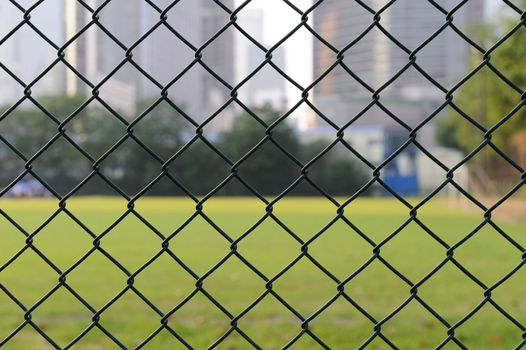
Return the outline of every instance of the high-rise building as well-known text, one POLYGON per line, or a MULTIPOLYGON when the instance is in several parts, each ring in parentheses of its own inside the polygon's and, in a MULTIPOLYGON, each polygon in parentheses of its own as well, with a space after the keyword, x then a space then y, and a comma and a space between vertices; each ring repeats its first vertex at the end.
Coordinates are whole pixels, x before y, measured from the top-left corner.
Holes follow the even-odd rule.
MULTIPOLYGON (((380 88, 400 71, 410 61, 409 54, 378 28, 374 28, 360 38, 373 21, 373 15, 356 2, 344 0, 324 1, 313 13, 314 29, 337 50, 345 49, 343 61, 350 70, 374 89, 380 88)), ((429 37, 446 23, 446 15, 426 1, 398 0, 381 13, 380 23, 390 35, 409 50, 415 50, 429 37)), ((467 70, 469 44, 449 27, 416 53, 416 63, 438 82, 447 88, 452 86, 467 70)), ((337 67, 322 80, 314 89, 314 98, 317 106, 334 119, 344 122, 350 119, 370 101, 371 93, 361 85, 343 68, 337 67)), ((410 125, 423 118, 426 102, 443 100, 444 95, 413 67, 411 67, 380 93, 381 98, 390 99, 392 111, 402 113, 410 125)), ((459 11, 455 12, 453 23, 462 30, 468 31, 470 24, 481 20, 484 14, 484 1, 468 1, 459 11)), ((314 39, 314 76, 319 78, 337 59, 337 54, 318 39, 314 39)), ((387 4, 388 0, 371 0, 365 2, 374 9, 379 9, 387 4)), ((450 0, 436 1, 447 10, 454 8, 458 1, 450 0)), ((373 124, 381 122, 371 118, 356 122, 373 124)))
MULTIPOLYGON (((100 96, 113 107, 128 114, 134 114, 137 102, 159 97, 163 88, 167 87, 168 96, 197 122, 202 122, 215 112, 230 96, 230 90, 217 83, 217 79, 198 63, 192 65, 196 55, 195 50, 199 49, 229 21, 229 14, 214 2, 204 0, 179 2, 167 11, 166 24, 159 24, 162 15, 145 1, 114 1, 107 4, 99 13, 99 22, 113 37, 97 26, 93 25, 68 48, 67 55, 72 64, 94 84, 104 81, 100 89, 100 96), (115 68, 126 58, 127 50, 132 54, 133 63, 128 62, 114 72, 115 68), (146 35, 153 28, 152 32, 146 35)), ((201 50, 202 62, 228 83, 233 81, 234 60, 233 53, 233 32, 224 32, 214 41, 201 50)), ((79 3, 70 1, 67 9, 66 26, 70 38, 91 20, 92 14, 79 3)), ((91 93, 90 89, 70 71, 67 78, 67 89, 70 94, 79 93, 91 93)), ((165 9, 174 2, 167 0, 160 0, 154 3, 161 9, 165 9)), ((222 129, 232 120, 223 116, 225 120, 217 126, 222 129)), ((90 0, 85 3, 95 7, 102 1, 98 0, 90 0)), ((228 7, 232 7, 232 0, 222 2, 228 7)))
MULTIPOLYGON (((261 71, 243 84, 239 91, 239 98, 245 105, 252 106, 260 106, 266 104, 270 104, 274 109, 281 110, 286 104, 285 78, 276 72, 267 64, 261 71)), ((254 71, 259 66, 265 61, 265 52, 259 47, 245 37, 241 32, 237 32, 235 37, 236 41, 236 74, 238 82, 242 81, 254 71)), ((241 11, 238 16, 237 24, 255 40, 266 47, 273 46, 264 41, 264 18, 262 9, 253 8, 241 11)), ((283 70, 285 66, 285 51, 282 45, 272 52, 272 62, 283 70)))
MULTIPOLYGON (((234 32, 232 27, 222 33, 217 37, 214 36, 230 21, 230 15, 213 1, 201 0, 202 5, 202 39, 201 44, 206 44, 204 43, 213 37, 216 37, 209 43, 203 51, 203 60, 207 66, 211 68, 218 76, 233 87, 235 80, 235 65, 237 61, 234 50, 234 32)), ((230 97, 231 91, 224 86, 218 79, 211 74, 202 72, 204 76, 203 81, 204 86, 202 95, 203 103, 206 113, 209 116, 217 110, 219 106, 225 103, 230 97)), ((228 127, 232 120, 233 104, 228 109, 230 115, 223 114, 220 118, 224 118, 220 124, 224 127, 228 127)), ((222 1, 222 4, 230 9, 234 9, 233 0, 222 1)))
MULTIPOLYGON (((57 57, 57 50, 40 35, 27 24, 20 25, 24 20, 24 12, 9 1, 0 1, 0 64, 0 105, 11 104, 23 97, 23 86, 8 73, 14 74, 22 82, 27 85, 31 85, 31 92, 33 96, 48 94, 58 94, 64 92, 64 67, 61 63, 57 64, 43 76, 39 76, 53 64, 57 57), (38 78, 36 82, 32 84, 38 78)), ((60 1, 53 0, 42 3, 31 12, 31 23, 42 31, 44 35, 56 45, 60 47, 63 43, 63 8, 60 1)))

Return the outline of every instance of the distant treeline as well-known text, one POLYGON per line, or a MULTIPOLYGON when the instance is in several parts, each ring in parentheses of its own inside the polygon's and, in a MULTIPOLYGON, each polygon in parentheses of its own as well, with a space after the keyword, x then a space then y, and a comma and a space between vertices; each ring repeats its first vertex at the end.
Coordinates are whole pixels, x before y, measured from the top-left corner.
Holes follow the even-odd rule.
MULTIPOLYGON (((502 11, 502 16, 497 16, 489 23, 475 25, 469 35, 472 39, 487 50, 487 53, 477 49, 470 50, 469 61, 470 71, 474 73, 454 91, 452 103, 444 112, 446 116, 437 120, 437 141, 445 146, 462 149, 466 154, 470 154, 482 144, 492 140, 490 144, 478 151, 472 162, 482 169, 490 179, 501 182, 508 176, 516 184, 520 176, 515 168, 496 151, 495 147, 512 159, 517 164, 526 167, 526 109, 524 105, 526 82, 526 28, 515 30, 521 19, 512 12, 502 11), (502 42, 503 33, 509 33, 508 37, 502 42)), ((526 0, 517 0, 515 6, 526 8, 526 0)), ((503 9, 508 6, 503 3, 503 9)))
POLYGON ((167 101, 143 101, 137 105, 137 117, 126 117, 110 112, 99 103, 78 109, 86 101, 85 97, 52 96, 38 99, 40 108, 29 102, 6 113, 8 106, 1 109, 3 118, 0 122, 0 135, 5 142, 0 147, 0 160, 2 167, 0 186, 4 188, 23 172, 27 165, 59 193, 65 195, 82 182, 86 183, 75 193, 79 195, 116 193, 110 182, 129 195, 134 195, 144 190, 144 195, 184 195, 186 191, 201 197, 223 184, 217 193, 221 195, 249 195, 255 191, 263 195, 276 195, 284 191, 304 174, 308 175, 291 190, 292 195, 320 195, 319 188, 331 195, 351 195, 364 185, 370 177, 364 166, 350 157, 351 153, 340 145, 312 163, 302 173, 302 165, 306 165, 328 146, 328 142, 320 141, 301 144, 295 131, 285 120, 272 129, 271 135, 254 152, 250 151, 267 137, 265 124, 270 125, 282 115, 268 106, 253 108, 253 114, 244 111, 236 117, 232 129, 219 133, 209 133, 205 128, 202 135, 205 140, 196 137, 195 127, 167 101), (89 177, 95 168, 100 175, 89 177))

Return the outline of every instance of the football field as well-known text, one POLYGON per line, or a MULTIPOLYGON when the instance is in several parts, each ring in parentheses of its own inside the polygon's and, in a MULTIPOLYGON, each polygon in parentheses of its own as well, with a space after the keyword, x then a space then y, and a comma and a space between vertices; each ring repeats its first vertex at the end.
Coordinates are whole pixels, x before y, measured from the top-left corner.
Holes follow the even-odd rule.
MULTIPOLYGON (((339 217, 335 204, 321 198, 284 198, 267 211, 264 203, 249 198, 211 198, 198 213, 194 202, 181 198, 143 198, 129 210, 126 201, 117 198, 89 197, 68 200, 64 210, 60 210, 57 201, 46 199, 1 200, 0 238, 0 342, 19 327, 24 326, 4 345, 3 349, 54 349, 47 336, 61 348, 84 349, 112 349, 142 347, 146 349, 184 349, 174 333, 196 349, 208 348, 226 334, 218 349, 252 349, 242 333, 267 350, 282 348, 298 335, 304 333, 292 346, 293 350, 322 348, 314 338, 333 349, 353 349, 370 340, 370 349, 389 349, 382 336, 401 349, 433 349, 448 337, 446 324, 455 325, 454 337, 470 349, 511 349, 521 344, 523 331, 492 304, 496 304, 519 323, 526 324, 526 266, 491 290, 491 299, 485 297, 485 291, 522 263, 522 252, 492 227, 485 225, 461 245, 456 246, 483 221, 483 214, 448 206, 446 201, 438 200, 418 209, 418 223, 410 219, 409 209, 397 201, 388 199, 361 199, 351 203, 339 217), (485 301, 481 308, 468 319, 463 318, 485 301), (37 325, 46 335, 36 331, 37 325)), ((526 225, 495 221, 498 226, 518 244, 526 246, 526 225)), ((451 341, 445 349, 460 348, 451 341)))

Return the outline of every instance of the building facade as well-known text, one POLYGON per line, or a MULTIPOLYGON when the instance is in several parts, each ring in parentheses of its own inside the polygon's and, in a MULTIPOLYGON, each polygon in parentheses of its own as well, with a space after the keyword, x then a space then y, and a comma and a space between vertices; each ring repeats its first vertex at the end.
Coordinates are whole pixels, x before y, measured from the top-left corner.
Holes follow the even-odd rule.
MULTIPOLYGON (((239 91, 239 98, 245 105, 252 106, 261 106, 269 103, 275 110, 281 110, 285 108, 286 104, 286 91, 285 78, 275 71, 274 68, 267 64, 254 76, 243 84, 239 91)), ((265 52, 259 47, 245 37, 241 32, 237 32, 235 37, 236 43, 236 81, 241 82, 262 64, 265 60, 265 52)), ((253 8, 241 11, 236 22, 245 31, 255 40, 268 48, 272 46, 264 41, 264 13, 262 9, 253 8)), ((281 69, 285 69, 285 50, 282 45, 272 52, 272 62, 281 69)))
MULTIPOLYGON (((374 164, 380 164, 398 149, 409 137, 409 133, 395 118, 414 128, 427 118, 444 100, 445 94, 414 67, 410 66, 403 74, 397 76, 410 62, 410 53, 419 48, 416 52, 416 64, 435 80, 447 89, 451 88, 467 73, 470 45, 451 28, 447 28, 421 48, 423 43, 443 26, 447 20, 445 15, 427 1, 398 0, 381 12, 380 24, 390 35, 375 27, 367 31, 374 20, 372 14, 355 1, 331 0, 322 3, 313 13, 313 27, 332 47, 315 38, 313 45, 313 68, 314 78, 322 76, 337 60, 338 52, 343 53, 345 66, 368 85, 369 89, 365 87, 344 68, 338 66, 325 76, 314 89, 314 104, 322 113, 340 126, 351 124, 345 131, 349 144, 355 143, 359 152, 374 164), (367 109, 372 100, 372 90, 379 90, 380 101, 388 112, 377 106, 367 109), (381 130, 381 137, 370 130, 381 130)), ((414 147, 408 147, 383 168, 381 174, 384 181, 400 194, 413 195, 424 192, 434 185, 436 181, 429 184, 422 169, 429 165, 426 157, 414 147)), ((470 26, 484 18, 484 1, 469 1, 454 14, 453 24, 462 31, 470 33, 470 26)), ((430 150, 436 149, 433 122, 418 130, 418 141, 430 150)), ((372 0, 366 2, 374 11, 387 5, 388 0, 372 0)), ((458 5, 458 1, 450 0, 436 1, 448 11, 458 5)), ((315 118, 311 125, 314 135, 323 125, 320 118, 315 118)), ((328 139, 336 137, 333 128, 328 139)))
MULTIPOLYGON (((234 73, 233 33, 224 32, 216 41, 203 47, 207 40, 228 23, 229 14, 213 2, 203 0, 179 2, 167 12, 166 26, 161 24, 142 41, 140 39, 160 21, 160 14, 146 2, 142 1, 125 2, 121 1, 112 1, 99 12, 99 23, 112 34, 112 38, 100 28, 93 26, 68 47, 67 55, 74 65, 94 83, 104 82, 100 88, 100 96, 113 107, 129 115, 133 115, 138 102, 153 99, 160 96, 163 88, 167 87, 168 96, 186 112, 196 123, 204 121, 226 102, 230 95, 230 90, 217 83, 217 79, 198 63, 191 65, 195 58, 195 50, 202 48, 202 62, 228 82, 232 82, 234 73), (130 48, 134 64, 128 62, 114 73, 114 69, 126 58, 126 52, 130 48)), ((77 2, 69 2, 66 19, 66 28, 70 36, 77 32, 91 20, 91 13, 77 2)), ((90 89, 75 76, 73 72, 69 72, 66 80, 68 94, 91 93, 90 89)), ((224 120, 217 123, 219 129, 226 127, 231 120, 225 112, 224 120)), ((155 4, 163 10, 173 2, 168 0, 160 0, 155 4)), ((99 5, 100 0, 86 1, 92 6, 99 5)), ((222 2, 227 6, 232 7, 232 0, 222 2)))
MULTIPOLYGON (((64 76, 65 68, 62 64, 57 64, 45 75, 36 80, 57 58, 56 49, 48 43, 27 24, 21 26, 8 37, 14 28, 24 21, 24 13, 8 1, 0 1, 0 63, 4 67, 0 67, 0 105, 7 105, 12 104, 24 96, 24 87, 10 75, 8 71, 17 76, 24 84, 29 85, 36 81, 31 87, 32 96, 51 94, 59 94, 64 92, 65 82, 64 76)), ((64 9, 60 1, 46 1, 32 11, 31 16, 31 22, 38 28, 42 30, 43 34, 57 46, 61 46, 64 41, 64 28, 63 23, 64 9)))
MULTIPOLYGON (((349 47, 350 43, 359 38, 373 21, 373 15, 356 2, 343 0, 324 1, 313 13, 313 28, 337 50, 345 49, 343 61, 348 68, 373 89, 381 88, 385 84, 409 63, 409 54, 378 28, 374 28, 359 40, 349 47)), ((380 23, 399 43, 411 51, 417 48, 446 22, 446 16, 427 1, 415 1, 401 0, 395 2, 381 13, 380 23)), ((470 48, 467 42, 449 27, 416 53, 416 63, 444 87, 449 88, 467 71, 468 56, 470 48)), ((322 80, 314 89, 314 98, 317 106, 336 120, 345 122, 365 107, 363 100, 369 102, 372 94, 341 67, 337 67, 322 80)), ((400 112, 413 123, 423 118, 423 114, 443 99, 443 93, 435 87, 420 73, 413 66, 380 92, 380 96, 391 100, 393 112, 400 112), (413 112, 407 110, 408 103, 414 105, 413 112)), ((454 14, 454 24, 461 30, 468 31, 471 24, 479 21, 484 15, 484 1, 470 1, 454 14)), ((320 77, 337 59, 337 54, 318 39, 314 39, 314 77, 320 77)), ((375 10, 380 9, 389 2, 385 0, 372 0, 367 2, 375 10)), ((452 9, 458 2, 451 0, 443 0, 437 2, 447 10, 452 9)), ((366 120, 358 120, 357 123, 371 123, 366 120)))

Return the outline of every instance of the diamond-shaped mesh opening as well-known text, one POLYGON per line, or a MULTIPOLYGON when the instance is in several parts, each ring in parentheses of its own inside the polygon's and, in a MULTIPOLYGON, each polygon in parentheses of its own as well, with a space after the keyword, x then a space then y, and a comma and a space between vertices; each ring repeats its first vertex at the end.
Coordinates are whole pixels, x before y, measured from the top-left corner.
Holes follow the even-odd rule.
MULTIPOLYGON (((243 160, 239 167, 239 175, 257 191, 265 191, 267 195, 276 195, 282 192, 294 182, 298 175, 299 169, 290 157, 276 146, 272 141, 266 140, 263 144, 245 158, 243 160), (281 164, 276 172, 277 178, 265 177, 258 176, 263 168, 267 168, 270 172, 270 168, 274 168, 271 164, 281 164)), ((240 194, 248 194, 245 189, 240 189, 240 194)))
POLYGON ((429 306, 450 324, 454 324, 462 319, 466 314, 477 306, 483 299, 483 289, 479 286, 467 275, 451 262, 446 262, 439 270, 429 277, 419 289, 418 294, 429 306))
POLYGON ((156 64, 155 68, 148 69, 148 65, 143 68, 157 81, 163 85, 169 83, 172 78, 176 76, 184 69, 190 65, 194 59, 194 54, 193 50, 180 40, 168 29, 164 26, 160 26, 153 32, 137 47, 137 50, 146 50, 151 51, 151 57, 156 60, 156 64), (178 56, 174 61, 173 57, 174 53, 178 56), (158 44, 163 42, 163 45, 158 44))
POLYGON ((240 254, 252 264, 261 272, 269 278, 274 276, 289 264, 298 254, 300 246, 297 240, 286 231, 277 223, 271 219, 268 218, 255 228, 249 231, 247 230, 248 234, 241 239, 238 245, 240 254), (273 257, 271 265, 268 260, 260 251, 269 251, 271 248, 273 251, 273 257))
POLYGON ((228 330, 230 326, 229 318, 208 299, 204 294, 199 292, 188 301, 183 304, 179 304, 174 308, 170 314, 168 321, 168 325, 183 338, 194 348, 205 347, 209 346, 228 330))
POLYGON ((465 242, 456 251, 456 258, 479 279, 487 285, 491 285, 495 283, 515 267, 519 261, 521 261, 522 254, 521 250, 516 247, 507 239, 489 225, 486 225, 479 230, 465 242), (492 241, 492 250, 487 250, 487 241, 492 241), (499 261, 499 265, 488 264, 488 259, 491 261, 499 261))
POLYGON ((345 205, 344 217, 347 223, 351 223, 353 227, 357 229, 374 242, 380 242, 394 232, 408 220, 409 209, 403 203, 390 201, 389 197, 377 201, 367 198, 359 198, 345 205), (381 204, 385 205, 389 204, 389 209, 385 211, 381 221, 375 220, 375 216, 369 209, 381 204))
POLYGON ((115 296, 119 294, 126 285, 127 276, 120 268, 113 263, 106 253, 95 251, 88 256, 76 267, 67 275, 67 283, 85 300, 94 308, 98 310, 112 300, 115 296))
MULTIPOLYGON (((265 60, 265 52, 259 51, 257 56, 254 60, 254 68, 250 72, 251 76, 250 80, 243 84, 239 90, 240 98, 241 102, 250 107, 264 106, 267 103, 279 109, 287 102, 282 93, 287 89, 295 89, 295 87, 289 82, 273 67, 269 63, 263 64, 265 60), (258 93, 254 93, 254 87, 262 91, 258 93)), ((271 54, 278 57, 281 50, 271 54)), ((280 58, 272 58, 271 62, 277 62, 280 58)))
MULTIPOLYGON (((323 96, 315 106, 327 117, 334 123, 343 125, 362 110, 366 108, 369 103, 370 90, 366 88, 371 82, 365 81, 367 77, 354 76, 348 73, 350 69, 345 69, 343 65, 337 65, 330 70, 330 66, 324 67, 322 71, 318 72, 314 71, 314 77, 320 81, 315 85, 314 90, 323 93, 323 96), (349 98, 353 103, 342 106, 343 100, 349 98), (338 87, 343 85, 346 88, 340 90, 338 87)), ((331 50, 331 62, 333 58, 331 50)), ((366 73, 361 74, 366 76, 366 73)))
POLYGON ((394 267, 410 280, 415 282, 420 280, 436 267, 439 263, 443 261, 446 249, 433 237, 415 223, 410 223, 384 244, 382 248, 382 256, 394 267), (412 266, 412 261, 419 261, 418 266, 412 266))
MULTIPOLYGON (((305 192, 300 185, 298 190, 294 189, 291 193, 291 197, 286 197, 275 204, 275 214, 279 221, 292 231, 298 237, 304 241, 308 240, 320 231, 335 217, 337 206, 331 201, 322 199, 305 197, 305 192), (308 213, 308 218, 301 220, 308 213)), ((312 192, 312 186, 306 183, 305 188, 312 192)))
POLYGON ((20 152, 28 158, 32 156, 52 138, 57 133, 57 125, 48 116, 29 101, 24 101, 21 105, 6 116, 2 121, 0 128, 5 139, 20 152), (36 130, 37 132, 33 132, 30 138, 29 134, 30 130, 36 130))
MULTIPOLYGON (((196 203, 190 199, 182 196, 176 198, 160 197, 146 198, 144 197, 135 203, 135 211, 158 231, 167 236, 172 233, 178 228, 195 213, 196 203)), ((177 187, 174 182, 166 177, 165 177, 155 184, 150 194, 157 196, 165 194, 168 189, 173 190, 177 187)))
MULTIPOLYGON (((99 14, 99 25, 111 33, 115 38, 113 41, 120 43, 128 48, 133 44, 150 28, 146 26, 146 19, 141 27, 138 23, 132 24, 127 26, 123 25, 122 19, 131 18, 138 15, 139 6, 125 6, 125 1, 121 0, 113 0, 105 4, 97 4, 102 5, 99 14), (124 11, 121 10, 125 7, 124 11)), ((155 10, 146 4, 141 5, 141 15, 147 18, 150 17, 155 18, 157 14, 155 10)))
POLYGON ((119 144, 116 149, 105 158, 101 165, 103 175, 111 180, 117 186, 128 193, 136 194, 159 175, 158 166, 159 164, 151 154, 133 140, 129 138, 119 144))
POLYGON ((196 274, 201 276, 207 272, 223 259, 229 252, 229 241, 224 237, 202 217, 196 217, 181 229, 174 230, 175 235, 170 240, 170 246, 174 253, 196 274))
MULTIPOLYGON (((477 145, 483 143, 484 132, 482 131, 461 114, 468 111, 459 111, 448 105, 437 114, 433 119, 433 123, 429 123, 422 128, 422 132, 426 132, 424 130, 432 128, 431 133, 435 135, 436 137, 444 147, 457 148, 457 149, 463 147, 465 143, 471 145, 477 145), (470 137, 465 137, 470 134, 470 137)), ((451 167, 455 165, 453 162, 445 165, 447 165, 451 167)), ((435 155, 432 149, 428 151, 435 155)), ((425 135, 429 135, 428 131, 425 135)), ((458 159, 457 164, 461 159, 458 159)))
POLYGON ((296 335, 300 328, 297 324, 298 318, 277 299, 273 296, 268 294, 245 314, 239 321, 239 327, 252 339, 257 343, 264 342, 268 339, 269 346, 282 347, 291 339, 296 335))
POLYGON ((418 346, 424 348, 432 348, 437 346, 445 337, 447 333, 447 328, 421 305, 417 301, 413 300, 408 304, 399 312, 394 315, 391 319, 382 326, 382 333, 397 346, 401 348, 405 347, 414 346, 414 342, 409 335, 416 331, 420 334, 424 334, 424 336, 418 339, 418 346))
MULTIPOLYGON (((477 123, 486 128, 492 127, 494 123, 505 115, 507 111, 500 108, 496 108, 488 99, 479 100, 477 104, 467 104, 468 100, 475 97, 479 93, 483 93, 493 91, 505 91, 519 104, 520 94, 513 90, 510 90, 510 86, 497 75, 489 67, 485 66, 478 71, 455 92, 459 97, 454 100, 455 105, 477 123)), ((477 64, 481 63, 478 60, 477 64)))
POLYGON ((85 178, 90 174, 92 166, 91 162, 87 159, 67 140, 63 138, 58 138, 51 144, 36 158, 32 164, 37 175, 57 192, 63 194, 67 194, 72 190, 85 178), (55 163, 59 163, 62 165, 54 167, 55 163))
POLYGON ((31 175, 26 175, 10 187, 5 197, 2 201, 2 207, 3 217, 8 220, 11 226, 27 236, 36 230, 57 212, 58 208, 57 201, 48 199, 32 200, 24 199, 18 197, 42 196, 47 197, 50 195, 39 181, 31 175), (17 200, 10 200, 9 197, 20 198, 17 200), (27 209, 30 202, 32 207, 27 209))
POLYGON ((63 213, 60 213, 48 224, 41 229, 35 236, 33 242, 36 247, 43 253, 58 267, 62 270, 66 270, 81 258, 89 249, 93 240, 87 232, 73 221, 70 217, 63 213))
POLYGON ((88 106, 70 120, 67 125, 68 135, 74 143, 81 147, 85 151, 89 154, 89 156, 96 160, 101 157, 124 136, 126 128, 125 124, 109 111, 99 102, 96 100, 90 102, 88 106))
POLYGON ((104 233, 104 235, 101 239, 101 247, 118 260, 124 267, 130 271, 135 271, 159 250, 161 240, 153 231, 141 222, 138 218, 131 214, 129 214, 114 227, 104 233))
POLYGON ((378 319, 381 319, 387 316, 397 308, 409 296, 409 286, 402 280, 390 269, 377 259, 367 265, 365 269, 356 271, 348 275, 352 278, 345 285, 345 291, 352 299, 372 316, 378 319))
POLYGON ((229 170, 228 163, 208 145, 199 140, 190 144, 185 148, 184 152, 175 152, 168 167, 168 173, 177 180, 190 191, 198 195, 204 195, 216 188, 229 175, 229 170))
POLYGON ((227 310, 235 315, 240 313, 261 295, 264 291, 264 281, 242 261, 234 257, 231 257, 215 270, 214 273, 204 280, 204 288, 227 310), (246 292, 250 289, 250 293, 246 292))
MULTIPOLYGON (((469 60, 469 50, 473 50, 473 47, 466 45, 466 41, 452 28, 449 26, 442 30, 426 45, 416 54, 416 64, 437 82, 445 88, 449 88, 453 86, 461 80, 465 74, 465 71, 455 70, 445 72, 438 67, 435 62, 439 60, 444 60, 455 61, 460 60, 465 61, 469 60), (430 57, 441 57, 436 60, 430 59, 430 57), (445 49, 445 45, 450 45, 449 49, 445 49)), ((476 28, 467 28, 466 32, 472 32, 476 33, 476 28)), ((463 13, 456 13, 455 16, 462 18, 463 13)), ((423 39, 418 42, 418 46, 425 40, 423 39)), ((474 41, 478 44, 475 36, 474 41)), ((435 30, 439 30, 438 26, 435 30)))
POLYGON ((490 208, 495 202, 495 196, 502 196, 510 192, 521 180, 521 172, 511 163, 493 148, 486 146, 475 153, 473 157, 462 164, 457 171, 464 172, 471 171, 470 174, 471 185, 474 187, 478 186, 481 190, 479 191, 487 196, 481 196, 480 201, 490 208), (487 181, 492 177, 500 179, 498 181, 487 181))
POLYGON ((313 313, 321 307, 326 299, 328 300, 335 295, 336 285, 328 276, 308 259, 304 257, 295 262, 293 266, 288 269, 273 284, 275 292, 281 297, 294 309, 301 315, 307 316, 313 313), (303 285, 310 280, 316 280, 318 284, 318 288, 314 289, 302 288, 298 286, 303 285))
POLYGON ((69 212, 82 223, 82 226, 93 233, 100 234, 118 220, 127 210, 127 202, 124 198, 116 196, 116 191, 105 181, 99 176, 94 176, 84 183, 80 190, 74 194, 68 202, 67 207, 69 212), (96 196, 91 196, 88 198, 82 198, 82 194, 93 194, 93 189, 97 189, 97 193, 102 194, 110 194, 115 196, 109 201, 104 201, 102 197, 96 196))
POLYGON ((357 348, 370 337, 372 325, 371 321, 354 307, 343 297, 339 297, 309 323, 309 327, 313 332, 317 336, 327 345, 332 348, 338 348, 342 343, 353 348, 357 348))
POLYGON ((55 271, 38 256, 35 252, 30 249, 26 249, 17 258, 1 271, 2 285, 24 305, 33 305, 56 285, 57 281, 57 275, 55 271))
POLYGON ((1 64, 4 65, 21 80, 27 85, 37 78, 45 69, 49 67, 55 58, 56 52, 50 44, 45 41, 31 28, 27 25, 23 25, 10 35, 2 38, 4 40, 0 47, 5 50, 6 54, 17 50, 19 59, 15 61, 11 60, 1 64), (32 46, 19 47, 19 43, 27 43, 28 41, 32 46))
MULTIPOLYGON (((91 16, 90 12, 81 7, 76 8, 80 12, 79 27, 70 36, 69 40, 76 38, 66 49, 64 53, 64 58, 69 65, 83 77, 93 84, 98 84, 118 65, 124 60, 124 50, 98 26, 94 25, 88 25, 88 21, 82 17, 91 16), (82 53, 90 41, 96 41, 98 46, 108 54, 101 56, 93 63, 93 67, 88 66, 85 60, 81 59, 82 53)), ((82 84, 74 86, 74 90, 78 89, 80 93, 87 93, 91 94, 91 89, 84 91, 85 86, 82 84)), ((67 79, 72 79, 72 75, 68 75, 67 79)))
POLYGON ((340 144, 334 147, 320 159, 322 164, 314 163, 311 169, 312 180, 316 182, 327 193, 332 196, 350 197, 355 194, 367 184, 370 171, 361 160, 354 156, 340 156, 340 152, 344 152, 348 149, 340 144), (340 176, 346 179, 341 182, 339 187, 334 185, 340 176), (327 171, 327 168, 331 168, 333 171, 327 171))
MULTIPOLYGON (((247 198, 237 198, 232 206, 224 207, 222 197, 214 196, 204 202, 203 211, 204 215, 216 224, 233 239, 238 239, 246 233, 251 231, 255 227, 265 214, 265 202, 255 202, 251 199, 247 198)), ((221 189, 219 193, 223 194, 227 194, 231 193, 241 186, 240 181, 233 179, 221 189)), ((273 225, 267 223, 271 219, 267 219, 260 225, 273 225)), ((258 231, 258 225, 254 231, 258 231)))
POLYGON ((421 224, 423 224, 423 229, 434 234, 438 239, 443 241, 447 245, 451 246, 462 240, 465 237, 476 227, 480 224, 481 219, 478 219, 475 214, 482 215, 483 211, 478 207, 460 194, 449 184, 443 191, 441 197, 434 198, 425 206, 418 211, 418 217, 421 224), (452 226, 446 229, 441 225, 444 212, 449 213, 448 217, 451 220, 452 226), (464 211, 459 216, 453 214, 459 211, 464 211), (448 205, 448 209, 444 209, 444 205, 448 205))
MULTIPOLYGON (((402 31, 403 26, 398 22, 385 23, 386 27, 399 43, 408 48, 413 50, 425 40, 438 30, 443 25, 444 19, 444 15, 430 2, 425 1, 415 5, 409 0, 398 0, 390 6, 384 11, 385 16, 393 16, 397 13, 404 12, 408 15, 407 19, 411 24, 402 31), (424 19, 417 14, 426 12, 425 23, 418 21, 424 19), (414 16, 414 19, 408 16, 414 16)), ((434 41, 440 41, 440 39, 435 38, 434 41)))
POLYGON ((158 328, 160 316, 149 307, 141 298, 131 291, 128 291, 123 294, 103 312, 100 318, 100 324, 116 338, 127 347, 132 347, 144 340, 147 336, 158 328))
POLYGON ((519 348, 525 345, 524 264, 525 107, 524 46, 524 0, 498 2, 429 0, 284 1, 182 0, 105 1, 13 0, 0 4, 0 310, 0 347, 17 349, 78 348, 94 349, 277 348, 519 348))
POLYGON ((134 135, 138 138, 150 149, 163 159, 167 159, 177 152, 181 148, 185 138, 191 128, 191 124, 182 116, 174 110, 168 102, 163 100, 158 103, 155 101, 146 101, 142 103, 139 119, 137 119, 137 123, 134 127, 134 135))
POLYGON ((52 339, 63 339, 63 343, 59 345, 63 348, 91 324, 92 318, 92 314, 89 309, 63 287, 56 291, 41 305, 32 311, 32 321, 52 339), (71 320, 77 320, 72 323, 71 320))
MULTIPOLYGON (((329 4, 325 3, 321 3, 313 9, 313 13, 316 17, 318 19, 328 27, 333 26, 335 27, 337 22, 345 20, 345 16, 351 16, 354 20, 359 21, 360 25, 354 28, 353 33, 356 36, 365 31, 370 23, 371 14, 367 10, 367 9, 357 2, 353 2, 346 6, 339 6, 335 8, 329 4)), ((338 38, 336 32, 332 31, 324 31, 325 35, 321 34, 324 40, 334 46, 340 49, 349 44, 350 38, 338 38)), ((366 1, 365 3, 370 6, 372 1, 366 1)))
MULTIPOLYGON (((269 38, 268 43, 269 47, 277 43, 276 42, 284 37, 293 30, 295 26, 300 19, 300 15, 290 7, 287 3, 278 1, 272 1, 272 5, 276 12, 276 19, 281 21, 280 25, 276 26, 275 30, 269 38), (294 21, 284 21, 287 17, 294 18, 294 21)), ((249 3, 243 7, 244 11, 256 10, 258 9, 265 8, 265 0, 254 0, 249 3)), ((253 39, 260 41, 262 40, 257 38, 257 31, 248 31, 248 33, 253 39)), ((239 11, 242 13, 243 10, 239 11)))
POLYGON ((343 221, 340 220, 335 223, 325 230, 320 230, 320 236, 314 236, 312 241, 309 245, 309 254, 328 270, 332 274, 342 280, 360 268, 372 255, 372 246, 343 221))
POLYGON ((195 288, 195 279, 183 267, 178 264, 172 255, 174 253, 164 253, 146 266, 135 278, 134 286, 149 300, 165 313, 169 312, 172 308, 180 302, 192 292, 195 288), (167 289, 163 288, 168 284, 173 287, 167 289), (166 266, 171 266, 170 271, 166 271, 166 266), (162 294, 157 292, 162 290, 162 294))
MULTIPOLYGON (((429 107, 441 100, 437 98, 443 94, 439 86, 449 83, 445 81, 448 77, 438 78, 439 84, 436 80, 430 79, 423 75, 420 70, 413 65, 408 67, 400 68, 395 79, 386 90, 385 95, 394 95, 392 103, 389 98, 384 102, 385 99, 381 100, 382 105, 386 107, 389 112, 393 114, 404 123, 413 127, 424 119, 423 115, 432 114, 429 110, 433 111, 435 109, 429 107), (393 89, 397 89, 396 93, 393 89)), ((432 71, 432 67, 426 67, 425 72, 432 71)), ((424 54, 417 55, 416 63, 418 66, 418 58, 424 54)), ((423 58, 422 61, 428 62, 431 60, 423 58)), ((440 74, 434 73, 433 77, 440 74)))

